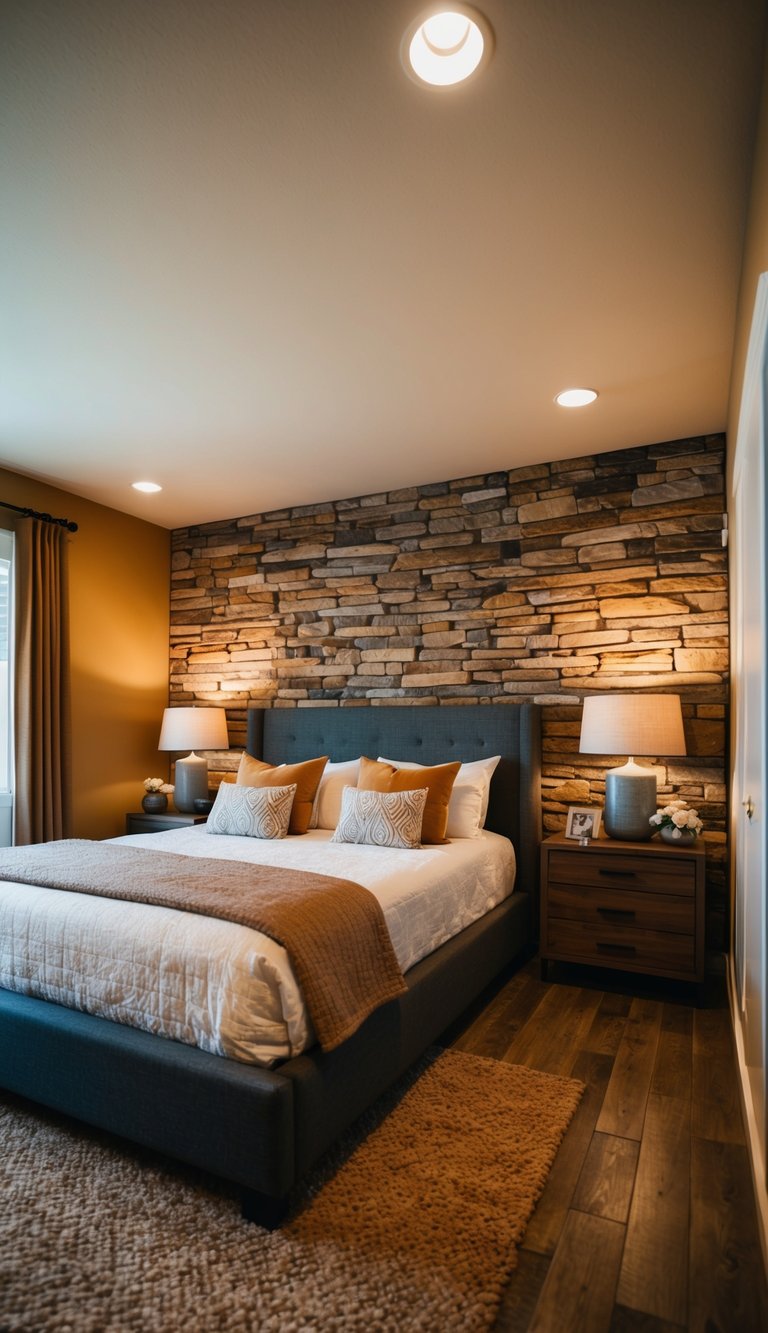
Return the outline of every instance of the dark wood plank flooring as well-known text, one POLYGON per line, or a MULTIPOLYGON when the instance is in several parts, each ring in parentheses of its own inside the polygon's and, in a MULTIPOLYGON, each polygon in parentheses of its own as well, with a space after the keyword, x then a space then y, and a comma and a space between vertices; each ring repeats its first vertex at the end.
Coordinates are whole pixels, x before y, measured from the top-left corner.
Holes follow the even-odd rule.
POLYGON ((458 1049, 581 1079, 587 1089, 565 1138, 526 1235, 495 1326, 497 1333, 761 1333, 768 1331, 768 1297, 739 1101, 736 1066, 726 1000, 716 986, 703 1009, 692 1008, 688 995, 642 979, 561 967, 552 982, 542 982, 534 961, 509 978, 448 1037, 458 1049))

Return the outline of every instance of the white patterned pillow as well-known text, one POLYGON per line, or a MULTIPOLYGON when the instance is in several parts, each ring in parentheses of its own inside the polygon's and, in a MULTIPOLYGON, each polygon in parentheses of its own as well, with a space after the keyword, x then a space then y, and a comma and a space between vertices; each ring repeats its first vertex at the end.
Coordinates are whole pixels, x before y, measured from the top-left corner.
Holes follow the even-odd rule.
POLYGON ((227 782, 221 784, 206 826, 206 831, 213 834, 236 835, 264 839, 283 839, 287 834, 294 797, 296 790, 296 784, 279 787, 256 788, 227 782))
POLYGON ((420 846, 422 820, 428 793, 426 788, 400 792, 379 792, 346 787, 343 792, 341 815, 331 841, 345 843, 362 843, 385 847, 412 848, 420 846))

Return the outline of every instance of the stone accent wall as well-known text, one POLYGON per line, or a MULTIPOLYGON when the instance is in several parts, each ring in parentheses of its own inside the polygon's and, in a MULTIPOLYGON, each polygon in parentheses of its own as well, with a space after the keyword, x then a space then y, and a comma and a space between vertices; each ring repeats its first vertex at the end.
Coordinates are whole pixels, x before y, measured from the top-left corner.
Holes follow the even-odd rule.
MULTIPOLYGON (((675 691, 682 697, 689 757, 658 763, 660 795, 681 793, 699 809, 708 830, 709 944, 724 948, 727 923, 725 876, 725 776, 728 646, 727 561, 721 542, 725 440, 717 436, 652 445, 180 529, 173 534, 170 702, 226 705, 233 748, 243 746, 245 707, 254 700, 286 708, 536 700, 544 705, 544 805, 546 830, 562 829, 568 804, 603 804, 605 769, 625 758, 578 755, 581 701, 587 691, 636 690, 675 691)), ((234 768, 235 754, 219 756, 213 774, 234 768)))

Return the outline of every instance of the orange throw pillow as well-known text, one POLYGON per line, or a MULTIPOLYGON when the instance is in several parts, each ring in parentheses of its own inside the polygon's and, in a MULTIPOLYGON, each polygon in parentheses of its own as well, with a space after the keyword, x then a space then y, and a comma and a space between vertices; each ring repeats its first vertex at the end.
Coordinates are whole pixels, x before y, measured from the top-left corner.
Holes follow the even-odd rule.
POLYGON ((272 766, 243 753, 236 778, 238 784, 253 787, 276 787, 297 784, 289 824, 288 834, 305 834, 309 828, 314 799, 325 767, 328 761, 327 756, 291 765, 272 766))
POLYGON ((455 778, 461 766, 459 762, 413 770, 399 770, 388 764, 361 757, 358 789, 390 792, 415 790, 427 787, 428 794, 423 816, 421 838, 422 843, 438 844, 447 842, 446 833, 449 801, 455 778))

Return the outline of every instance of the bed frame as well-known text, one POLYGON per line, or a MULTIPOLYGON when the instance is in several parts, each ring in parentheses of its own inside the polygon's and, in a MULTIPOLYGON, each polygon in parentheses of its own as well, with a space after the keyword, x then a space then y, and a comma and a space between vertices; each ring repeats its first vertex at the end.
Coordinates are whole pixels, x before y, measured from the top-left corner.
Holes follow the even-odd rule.
POLYGON ((376 1010, 353 1036, 330 1054, 315 1048, 271 1070, 251 1066, 45 1001, 0 990, 0 1086, 130 1140, 192 1164, 241 1186, 245 1216, 271 1226, 284 1214, 289 1192, 340 1134, 451 1024, 512 959, 532 952, 537 935, 538 848, 540 839, 540 724, 538 707, 528 704, 249 710, 248 752, 271 762, 292 762, 327 753, 335 762, 367 754, 430 764, 503 755, 492 780, 487 827, 512 838, 518 858, 515 894, 408 971, 406 994, 376 1010))

